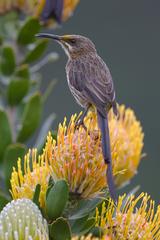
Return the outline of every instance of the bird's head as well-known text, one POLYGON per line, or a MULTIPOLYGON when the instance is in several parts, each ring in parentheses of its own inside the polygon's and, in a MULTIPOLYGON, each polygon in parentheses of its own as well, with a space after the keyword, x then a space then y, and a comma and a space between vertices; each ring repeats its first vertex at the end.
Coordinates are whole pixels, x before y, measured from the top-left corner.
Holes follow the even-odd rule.
POLYGON ((95 46, 91 40, 83 36, 77 35, 66 35, 60 36, 51 34, 43 33, 39 33, 41 34, 37 34, 36 37, 53 39, 54 40, 61 44, 61 45, 67 54, 70 58, 76 58, 87 54, 96 53, 96 51, 95 46))

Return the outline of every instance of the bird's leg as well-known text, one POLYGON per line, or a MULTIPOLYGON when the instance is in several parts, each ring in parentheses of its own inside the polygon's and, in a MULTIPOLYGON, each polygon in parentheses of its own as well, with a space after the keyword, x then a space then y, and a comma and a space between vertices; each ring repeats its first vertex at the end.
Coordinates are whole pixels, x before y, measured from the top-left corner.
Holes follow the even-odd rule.
POLYGON ((87 129, 84 123, 84 119, 87 114, 88 111, 90 107, 90 105, 88 105, 85 109, 84 111, 76 123, 76 128, 80 128, 78 127, 83 126, 83 127, 86 131, 87 129))
POLYGON ((101 131, 102 145, 102 151, 105 163, 106 165, 107 163, 107 168, 106 172, 107 180, 109 191, 111 197, 114 201, 115 203, 117 202, 117 198, 116 194, 115 187, 112 170, 112 161, 111 157, 110 140, 109 131, 108 122, 108 118, 107 114, 105 119, 102 115, 102 114, 97 111, 98 119, 98 124, 101 131))

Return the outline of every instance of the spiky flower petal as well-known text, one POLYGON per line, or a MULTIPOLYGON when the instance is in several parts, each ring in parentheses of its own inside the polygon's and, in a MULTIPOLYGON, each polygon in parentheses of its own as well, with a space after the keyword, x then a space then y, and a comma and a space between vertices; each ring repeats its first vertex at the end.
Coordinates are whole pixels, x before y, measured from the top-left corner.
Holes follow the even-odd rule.
POLYGON ((49 172, 49 168, 45 161, 44 160, 43 156, 41 156, 37 157, 37 150, 33 148, 32 152, 30 149, 29 151, 24 158, 24 162, 23 163, 21 159, 18 159, 18 169, 14 168, 12 173, 11 180, 11 192, 13 199, 23 198, 27 198, 32 199, 37 185, 38 183, 41 186, 39 198, 40 205, 43 209, 45 206, 46 193, 48 186, 48 184, 50 176, 49 172), (24 166, 24 169, 21 167, 24 166))
POLYGON ((9 203, 5 206, 0 214, 0 240, 49 240, 48 232, 48 228, 46 220, 42 217, 40 210, 38 208, 31 200, 27 199, 21 199, 17 200, 13 200, 11 203, 9 203))
POLYGON ((117 208, 111 199, 109 203, 106 207, 106 203, 103 203, 102 210, 100 214, 97 208, 96 218, 97 224, 104 229, 105 234, 109 235, 113 240, 126 239, 135 240, 137 239, 146 240, 150 239, 155 240, 160 240, 160 207, 159 205, 155 213, 155 204, 153 200, 150 200, 150 196, 146 194, 142 193, 136 199, 132 194, 126 201, 125 196, 119 197, 117 208), (141 206, 137 207, 137 204, 141 206))

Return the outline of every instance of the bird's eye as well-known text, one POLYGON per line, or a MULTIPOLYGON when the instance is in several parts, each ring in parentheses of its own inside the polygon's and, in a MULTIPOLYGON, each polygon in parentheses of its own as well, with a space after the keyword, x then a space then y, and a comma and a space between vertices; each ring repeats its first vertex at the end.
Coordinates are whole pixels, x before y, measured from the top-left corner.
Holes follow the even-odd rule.
POLYGON ((76 42, 76 40, 75 39, 71 39, 68 41, 72 44, 75 44, 76 42))

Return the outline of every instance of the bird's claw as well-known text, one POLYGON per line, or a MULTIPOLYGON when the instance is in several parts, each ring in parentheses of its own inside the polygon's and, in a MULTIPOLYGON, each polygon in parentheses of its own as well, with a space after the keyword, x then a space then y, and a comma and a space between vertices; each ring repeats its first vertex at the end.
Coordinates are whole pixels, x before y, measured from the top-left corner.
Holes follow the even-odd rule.
POLYGON ((75 123, 75 128, 78 129, 79 129, 80 125, 81 126, 87 131, 87 127, 85 125, 83 120, 78 120, 76 124, 75 123))

